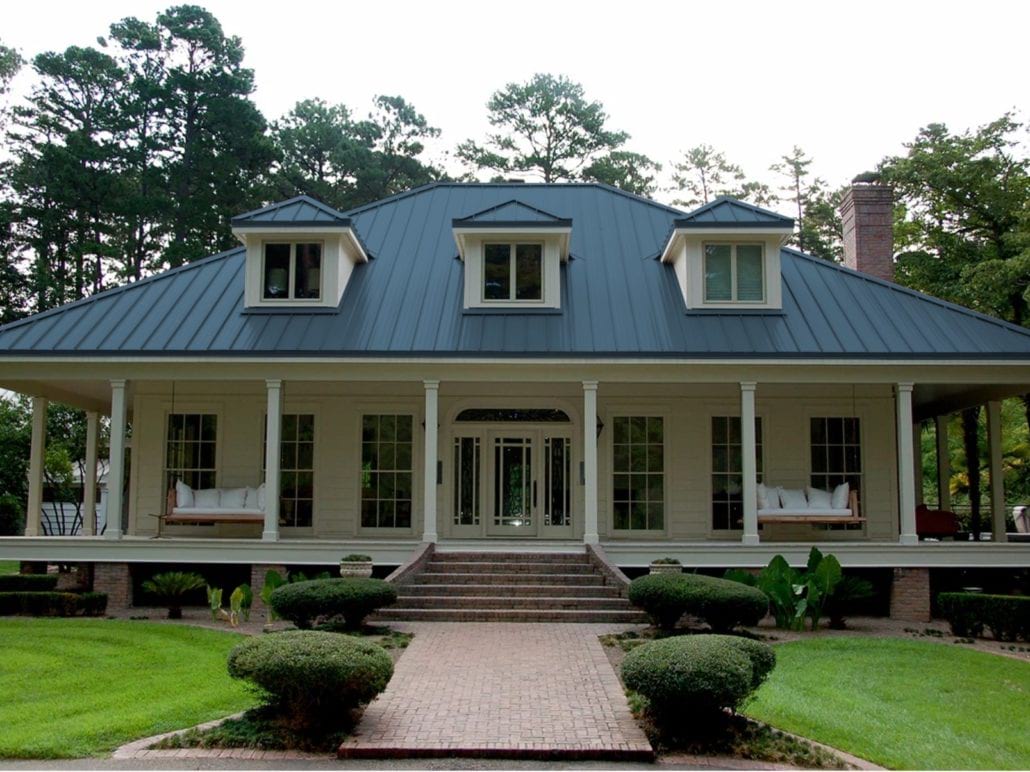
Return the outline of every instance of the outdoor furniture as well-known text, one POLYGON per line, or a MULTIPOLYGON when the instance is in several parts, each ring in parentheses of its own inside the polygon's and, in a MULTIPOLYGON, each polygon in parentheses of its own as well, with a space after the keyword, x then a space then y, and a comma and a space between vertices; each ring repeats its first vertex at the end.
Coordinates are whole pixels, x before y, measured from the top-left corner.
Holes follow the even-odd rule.
POLYGON ((860 515, 857 491, 849 489, 846 482, 832 492, 808 488, 806 491, 759 485, 759 498, 758 521, 762 524, 785 524, 846 525, 863 523, 866 519, 860 515), (840 506, 845 500, 847 505, 840 506))
POLYGON ((254 488, 217 489, 193 490, 179 480, 167 493, 165 512, 158 516, 158 537, 164 524, 187 525, 226 523, 235 524, 255 524, 260 525, 264 523, 264 485, 254 488))
POLYGON ((954 539, 959 532, 959 525, 957 516, 952 512, 945 510, 931 510, 924 504, 920 504, 916 509, 916 530, 919 538, 950 538, 954 539))

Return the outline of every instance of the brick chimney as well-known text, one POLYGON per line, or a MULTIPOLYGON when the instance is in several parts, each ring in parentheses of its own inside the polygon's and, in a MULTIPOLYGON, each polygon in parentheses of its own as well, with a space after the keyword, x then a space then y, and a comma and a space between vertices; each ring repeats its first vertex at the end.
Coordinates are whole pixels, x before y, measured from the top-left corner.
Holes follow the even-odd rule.
POLYGON ((840 208, 843 230, 844 252, 844 262, 847 267, 893 282, 894 271, 893 258, 893 191, 886 185, 853 181, 852 185, 845 193, 840 208))

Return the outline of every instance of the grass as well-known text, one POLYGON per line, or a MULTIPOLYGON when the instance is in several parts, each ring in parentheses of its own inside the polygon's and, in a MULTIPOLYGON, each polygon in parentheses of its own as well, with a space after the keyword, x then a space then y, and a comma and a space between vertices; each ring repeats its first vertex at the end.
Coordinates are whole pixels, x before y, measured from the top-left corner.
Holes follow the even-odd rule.
POLYGON ((332 753, 346 740, 355 721, 355 716, 337 716, 333 726, 302 732, 284 724, 273 709, 259 707, 247 711, 244 715, 228 719, 215 727, 201 730, 193 729, 164 738, 151 747, 159 749, 203 748, 207 749, 244 748, 259 750, 290 750, 315 753, 332 753))
POLYGON ((255 701, 242 684, 230 679, 226 671, 226 655, 242 636, 194 627, 126 621, 70 619, 5 619, 0 619, 0 651, 4 660, 0 673, 0 758, 71 758, 102 755, 134 739, 195 725, 250 707, 255 701))
POLYGON ((20 561, 0 561, 0 575, 19 574, 20 566, 20 561))
POLYGON ((745 712, 778 728, 819 741, 893 769, 1030 769, 1030 745, 1027 741, 1027 706, 1030 701, 1030 663, 945 644, 900 639, 843 637, 814 639, 777 645, 778 665, 745 712))

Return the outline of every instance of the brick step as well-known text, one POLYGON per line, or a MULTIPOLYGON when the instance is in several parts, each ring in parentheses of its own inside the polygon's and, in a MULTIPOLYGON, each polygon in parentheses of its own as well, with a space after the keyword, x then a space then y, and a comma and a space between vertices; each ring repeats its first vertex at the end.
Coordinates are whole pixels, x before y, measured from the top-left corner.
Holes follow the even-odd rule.
POLYGON ((630 624, 646 622, 646 616, 641 612, 634 610, 569 610, 565 609, 549 610, 525 609, 451 609, 389 608, 378 611, 373 621, 430 621, 453 622, 537 622, 582 623, 615 623, 630 624))
POLYGON ((429 561, 426 566, 426 571, 433 573, 479 573, 498 574, 529 573, 544 574, 548 573, 559 574, 590 574, 594 572, 594 567, 587 562, 549 561, 496 562, 490 561, 438 561, 434 560, 429 561))
POLYGON ((419 584, 417 577, 413 583, 397 585, 397 591, 404 596, 432 596, 451 595, 474 596, 541 597, 621 597, 621 590, 618 586, 604 585, 577 585, 548 583, 544 584, 500 584, 496 583, 476 584, 419 584))
POLYGON ((602 586, 606 584, 605 578, 599 574, 581 573, 558 574, 552 573, 520 573, 516 572, 503 574, 497 573, 441 573, 429 571, 415 576, 411 583, 424 584, 470 584, 474 585, 491 584, 495 585, 518 584, 558 584, 582 586, 602 586))
POLYGON ((537 610, 570 609, 588 610, 592 609, 615 610, 629 610, 633 608, 625 598, 590 597, 540 596, 533 597, 445 595, 439 596, 414 596, 402 595, 398 598, 397 605, 408 609, 530 609, 537 610))
POLYGON ((579 562, 590 563, 589 557, 585 552, 563 553, 534 553, 526 552, 518 553, 466 552, 457 551, 453 552, 443 552, 436 550, 431 559, 436 562, 495 562, 512 563, 535 562, 579 562))

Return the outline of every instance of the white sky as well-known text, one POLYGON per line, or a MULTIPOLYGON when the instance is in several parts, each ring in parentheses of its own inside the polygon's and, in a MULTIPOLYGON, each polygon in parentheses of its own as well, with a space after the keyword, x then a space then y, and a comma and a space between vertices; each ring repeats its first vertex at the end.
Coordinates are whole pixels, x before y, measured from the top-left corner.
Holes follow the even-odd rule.
MULTIPOLYGON (((612 127, 631 132, 630 148, 645 153, 666 166, 684 149, 705 141, 716 146, 754 178, 774 180, 767 167, 797 143, 816 159, 815 172, 838 185, 900 148, 923 125, 940 120, 954 129, 977 126, 1015 108, 1026 118, 1030 103, 1025 38, 1030 25, 1030 2, 979 0, 975 3, 853 0, 846 2, 567 2, 563 0, 505 2, 341 2, 196 0, 216 14, 228 33, 241 36, 247 51, 245 63, 256 71, 256 104, 272 120, 301 98, 316 97, 344 103, 361 116, 376 94, 402 94, 443 132, 434 161, 467 137, 481 138, 488 128, 484 104, 493 90, 537 72, 563 73, 584 84, 588 97, 605 103, 612 127)), ((174 0, 100 0, 61 2, 36 1, 0 5, 0 38, 27 56, 76 44, 89 45, 111 22, 131 14, 150 21, 174 0)), ((15 82, 15 93, 26 93, 32 82, 29 68, 15 82)))

